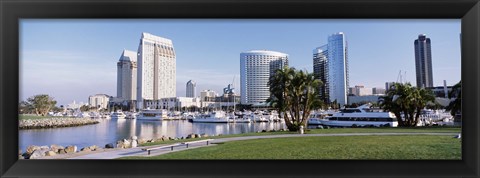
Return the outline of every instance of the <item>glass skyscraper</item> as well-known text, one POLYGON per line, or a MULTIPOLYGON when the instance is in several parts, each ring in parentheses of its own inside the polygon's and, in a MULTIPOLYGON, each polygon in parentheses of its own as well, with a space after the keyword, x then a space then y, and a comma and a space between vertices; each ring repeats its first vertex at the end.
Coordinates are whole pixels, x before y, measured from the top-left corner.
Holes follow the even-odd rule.
POLYGON ((192 98, 196 97, 196 82, 195 82, 191 80, 189 80, 186 84, 186 97, 190 97, 192 98))
POLYGON ((276 69, 280 69, 288 65, 288 55, 280 52, 263 50, 251 50, 253 51, 244 52, 240 54, 241 92, 241 104, 257 104, 265 102, 270 96, 270 93, 268 83, 270 77, 276 69))
POLYGON ((414 41, 415 51, 416 76, 417 86, 417 87, 422 88, 429 87, 433 87, 433 79, 432 62, 431 47, 431 43, 430 38, 427 38, 425 34, 420 34, 416 40, 414 41))
POLYGON ((325 45, 315 49, 313 52, 313 57, 314 73, 317 79, 320 79, 324 85, 319 90, 321 98, 327 103, 335 102, 342 106, 348 103, 347 99, 349 84, 348 48, 347 41, 343 32, 339 32, 331 35, 328 38, 328 43, 325 45))

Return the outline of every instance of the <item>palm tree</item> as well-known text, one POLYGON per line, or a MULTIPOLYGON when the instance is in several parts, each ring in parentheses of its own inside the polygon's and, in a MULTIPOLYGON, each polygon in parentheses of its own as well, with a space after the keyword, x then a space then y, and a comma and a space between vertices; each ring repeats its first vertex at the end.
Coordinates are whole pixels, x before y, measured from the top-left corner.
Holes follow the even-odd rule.
POLYGON ((266 101, 268 102, 281 113, 283 113, 283 117, 287 126, 290 131, 298 131, 300 126, 305 126, 311 110, 320 107, 322 104, 318 94, 318 89, 322 82, 314 77, 312 73, 302 71, 298 71, 294 68, 285 67, 284 69, 280 69, 275 72, 275 75, 271 76, 268 84, 270 87, 271 97, 266 101))
POLYGON ((450 102, 448 106, 446 108, 447 111, 450 111, 451 115, 454 116, 458 113, 461 113, 461 81, 460 81, 452 87, 452 89, 449 94, 449 99, 455 98, 454 100, 450 102))
POLYGON ((386 96, 382 96, 380 106, 385 110, 394 113, 398 121, 398 126, 409 127, 413 127, 417 125, 419 121, 419 117, 422 109, 426 107, 430 102, 435 103, 435 98, 432 92, 428 90, 421 88, 412 87, 410 83, 403 84, 399 83, 395 83, 393 87, 388 91, 386 96))

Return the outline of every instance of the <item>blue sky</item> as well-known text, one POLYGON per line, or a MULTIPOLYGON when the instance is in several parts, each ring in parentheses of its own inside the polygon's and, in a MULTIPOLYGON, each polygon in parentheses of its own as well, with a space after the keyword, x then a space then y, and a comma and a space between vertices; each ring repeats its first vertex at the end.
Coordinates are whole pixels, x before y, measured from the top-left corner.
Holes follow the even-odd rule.
POLYGON ((166 19, 160 20, 55 20, 23 19, 20 24, 20 101, 42 92, 51 95, 61 104, 70 104, 73 100, 87 102, 89 95, 101 93, 116 96, 116 63, 124 49, 136 51, 142 32, 146 32, 172 40, 177 54, 177 96, 185 96, 185 83, 191 79, 197 82, 197 96, 201 90, 210 89, 221 92, 223 87, 235 80, 236 91, 239 92, 240 53, 248 50, 263 49, 277 51, 289 54, 289 66, 313 72, 312 50, 326 43, 328 35, 338 32, 345 32, 349 47, 350 85, 363 85, 370 88, 375 87, 384 88, 385 82, 396 81, 401 69, 403 78, 415 85, 414 40, 421 34, 426 34, 432 42, 433 77, 435 86, 443 85, 443 80, 447 80, 447 85, 453 85, 460 80, 461 63, 460 54, 460 20, 453 19, 445 20, 395 20, 391 19, 385 20, 325 20, 287 20, 283 19, 269 20, 235 20, 231 19, 221 20, 166 19))

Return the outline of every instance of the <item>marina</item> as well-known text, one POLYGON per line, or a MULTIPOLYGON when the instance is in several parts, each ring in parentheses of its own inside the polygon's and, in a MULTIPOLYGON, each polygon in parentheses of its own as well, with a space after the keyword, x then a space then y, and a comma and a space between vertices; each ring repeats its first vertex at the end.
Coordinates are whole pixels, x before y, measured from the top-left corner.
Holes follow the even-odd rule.
POLYGON ((236 134, 254 132, 260 132, 264 130, 275 130, 286 129, 285 125, 279 122, 243 123, 193 123, 186 120, 171 120, 155 121, 135 119, 113 119, 95 119, 99 121, 98 124, 75 127, 56 128, 46 129, 41 129, 19 130, 19 149, 24 150, 30 145, 50 145, 55 144, 64 146, 75 145, 80 148, 93 145, 97 145, 102 147, 109 143, 114 143, 118 140, 135 136, 145 139, 161 138, 162 136, 175 138, 184 137, 193 133, 199 134, 218 135, 236 134))

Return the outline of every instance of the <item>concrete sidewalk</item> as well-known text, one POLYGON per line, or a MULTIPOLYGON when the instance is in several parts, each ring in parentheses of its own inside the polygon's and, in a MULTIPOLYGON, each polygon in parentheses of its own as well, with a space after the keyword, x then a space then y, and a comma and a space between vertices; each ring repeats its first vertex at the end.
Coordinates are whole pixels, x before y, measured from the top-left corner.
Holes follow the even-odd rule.
POLYGON ((171 152, 171 148, 167 148, 153 151, 152 150, 150 155, 147 154, 147 151, 143 151, 142 148, 148 148, 156 146, 141 147, 125 149, 118 149, 110 151, 106 151, 98 153, 92 152, 91 154, 83 155, 72 157, 66 159, 114 159, 122 157, 131 156, 146 156, 144 157, 154 156, 180 151, 202 147, 210 146, 214 146, 218 143, 233 141, 246 140, 256 139, 273 138, 301 137, 308 137, 331 136, 373 136, 377 135, 379 136, 402 135, 441 135, 454 136, 459 134, 457 133, 342 133, 340 134, 286 134, 276 135, 254 136, 237 137, 225 138, 221 138, 213 140, 210 145, 206 145, 206 143, 200 143, 190 144, 188 149, 185 145, 175 146, 171 152))

